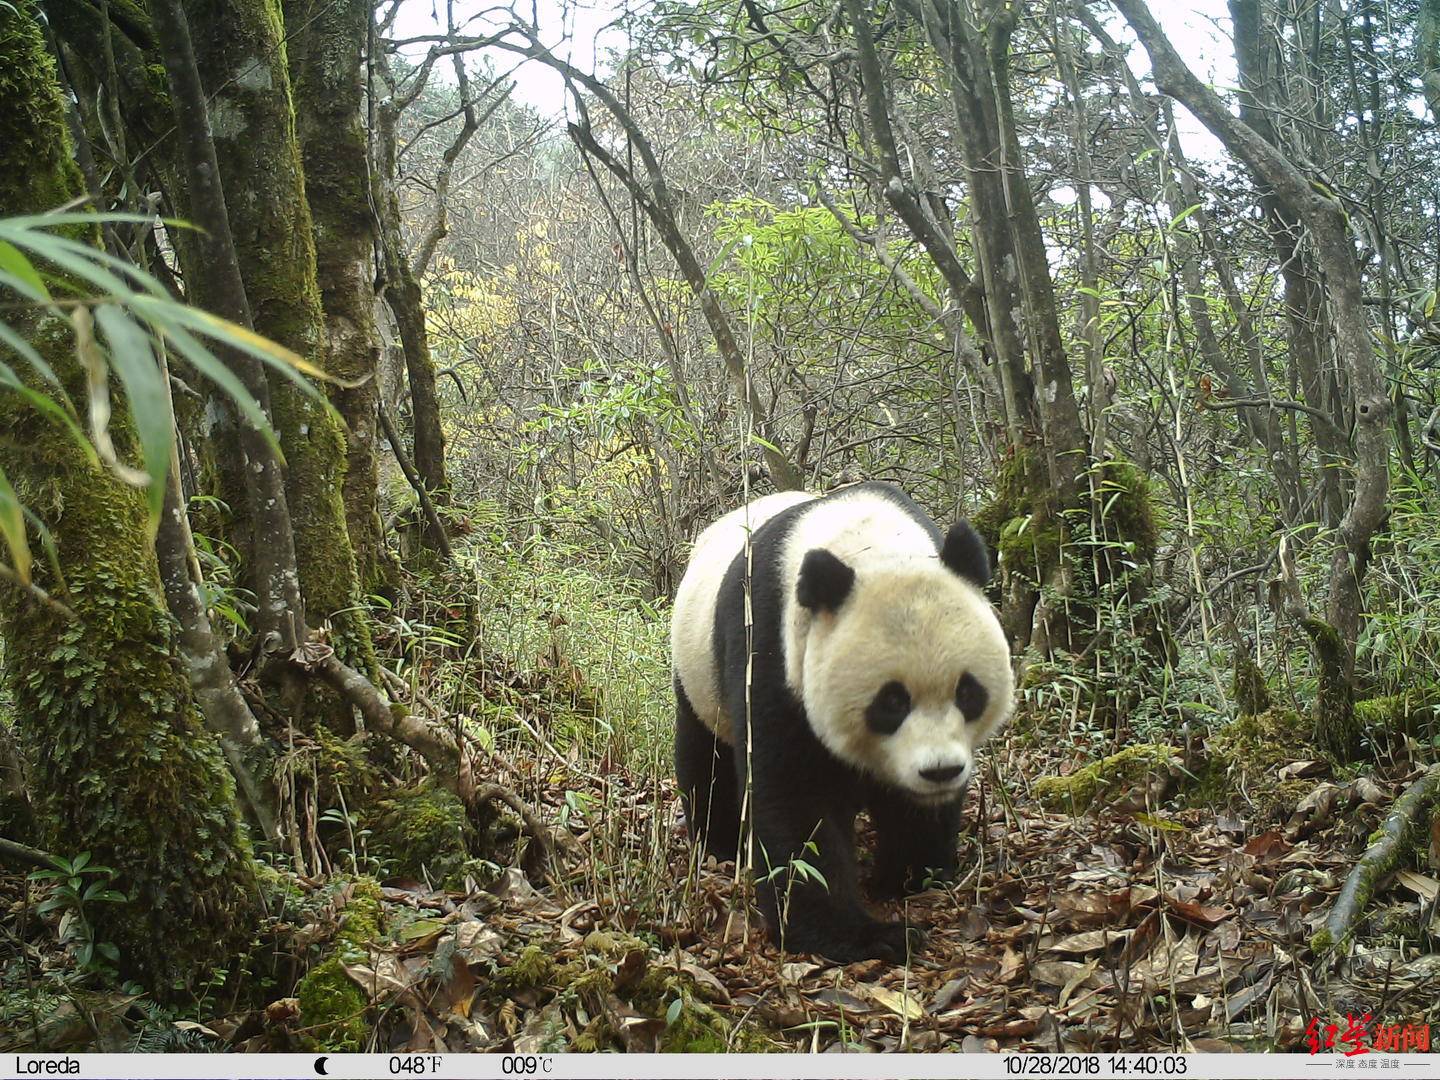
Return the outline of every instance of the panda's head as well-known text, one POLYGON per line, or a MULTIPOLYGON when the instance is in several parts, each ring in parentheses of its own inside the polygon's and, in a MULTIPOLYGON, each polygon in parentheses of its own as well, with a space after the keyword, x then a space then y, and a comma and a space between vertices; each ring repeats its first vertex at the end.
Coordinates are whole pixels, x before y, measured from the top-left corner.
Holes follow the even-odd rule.
POLYGON ((989 576, 988 559, 981 539, 963 522, 951 529, 938 556, 867 556, 853 566, 822 547, 806 552, 801 563, 795 600, 810 616, 804 642, 800 692, 812 729, 831 752, 854 767, 904 791, 921 804, 938 804, 956 798, 974 774, 976 748, 1005 722, 1011 710, 1014 686, 1008 646, 997 616, 981 590, 989 576))

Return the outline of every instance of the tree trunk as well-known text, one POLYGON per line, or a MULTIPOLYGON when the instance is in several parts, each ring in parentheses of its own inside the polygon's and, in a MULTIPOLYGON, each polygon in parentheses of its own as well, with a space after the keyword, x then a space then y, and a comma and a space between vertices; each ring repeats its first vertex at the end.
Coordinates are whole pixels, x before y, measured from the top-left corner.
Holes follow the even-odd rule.
MULTIPOLYGON (((208 105, 232 233, 256 331, 295 351, 323 370, 328 368, 327 331, 317 283, 315 247, 296 130, 278 0, 183 0, 194 34, 196 57, 209 94, 208 105)), ((310 626, 331 623, 331 639, 346 662, 372 673, 375 665, 367 620, 362 608, 343 499, 347 451, 344 433, 334 415, 283 377, 271 376, 272 415, 286 459, 286 485, 302 596, 310 626)))
MULTIPOLYGON (((6 643, 6 677, 22 739, 36 764, 36 808, 46 845, 67 856, 89 851, 95 862, 113 867, 128 903, 91 905, 98 937, 118 946, 122 970, 166 998, 232 959, 257 927, 254 864, 237 814, 232 783, 215 739, 205 730, 175 652, 175 626, 160 603, 161 581, 148 535, 144 495, 89 466, 69 435, 10 394, 0 398, 0 462, 24 502, 44 519, 55 541, 66 580, 41 581, 74 609, 74 620, 10 587, 0 587, 0 634, 6 643)), ((29 3, 0 10, 0 214, 37 213, 84 192, 70 152, 54 70, 29 3)), ((23 312, 10 323, 32 341, 62 377, 76 402, 85 399, 85 377, 75 359, 69 327, 56 315, 23 312)), ((122 449, 134 443, 118 411, 110 426, 122 449)), ((37 577, 50 570, 37 562, 37 577)))
MULTIPOLYGON (((1325 344, 1333 335, 1312 253, 1301 243, 1300 215, 1279 198, 1271 186, 1261 182, 1261 205, 1275 250, 1283 284, 1291 357, 1307 404, 1331 414, 1336 403, 1331 400, 1325 375, 1325 344)), ((1278 150, 1282 144, 1268 110, 1268 94, 1273 81, 1264 62, 1264 47, 1271 37, 1263 23, 1260 0, 1230 0, 1230 9, 1234 26, 1235 53, 1241 86, 1240 111, 1241 120, 1278 150)), ((1311 420, 1311 432, 1321 457, 1318 479, 1320 494, 1318 519, 1332 526, 1338 523, 1344 506, 1338 466, 1347 452, 1335 429, 1311 420)))
POLYGON ((1257 180, 1273 189, 1277 200, 1309 230, 1318 265, 1325 275, 1335 330, 1335 347, 1354 408, 1353 491, 1336 534, 1332 554, 1325 628, 1333 631, 1336 641, 1317 627, 1308 627, 1322 676, 1332 679, 1317 714, 1317 738, 1347 756, 1358 748, 1359 736, 1352 705, 1354 652, 1360 629, 1361 585, 1370 557, 1370 541, 1384 516, 1389 477, 1391 404, 1364 313, 1359 269, 1341 206, 1310 183, 1307 177, 1264 136, 1231 114, 1222 101, 1189 70, 1140 0, 1111 0, 1133 28, 1151 58, 1157 88, 1185 104, 1235 156, 1243 161, 1257 180), (1343 687, 1333 685, 1338 651, 1343 687))
MULTIPOLYGON (((374 160, 371 167, 372 197, 377 216, 384 285, 383 294, 394 319, 401 342, 410 392, 414 448, 413 464, 433 498, 444 503, 449 493, 445 461, 445 445, 439 410, 436 373, 430 351, 421 284, 408 259, 404 245, 397 185, 398 121, 401 107, 389 78, 381 57, 373 56, 378 68, 369 88, 375 103, 374 160)), ((427 526, 421 533, 428 547, 438 550, 439 542, 427 526)))
POLYGON ((378 504, 377 425, 379 335, 374 321, 374 218, 370 203, 367 135, 364 122, 365 65, 371 15, 370 0, 285 0, 285 25, 291 28, 286 44, 295 103, 296 131, 302 154, 306 193, 314 228, 316 264, 326 328, 327 370, 350 385, 331 387, 330 398, 345 423, 347 456, 343 493, 347 531, 353 549, 360 588, 367 593, 393 589, 398 566, 384 547, 378 504))

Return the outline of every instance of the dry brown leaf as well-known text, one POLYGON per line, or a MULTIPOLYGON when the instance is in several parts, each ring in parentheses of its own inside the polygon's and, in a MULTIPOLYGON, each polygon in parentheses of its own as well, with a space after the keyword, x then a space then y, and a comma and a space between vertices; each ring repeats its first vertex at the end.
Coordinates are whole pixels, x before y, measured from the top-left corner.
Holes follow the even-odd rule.
POLYGON ((1111 930, 1107 928, 1076 933, 1047 943, 1042 941, 1041 948, 1046 951, 1081 955, 1105 950, 1117 942, 1124 941, 1134 932, 1128 929, 1111 930))
POLYGON ((1280 830, 1270 830, 1249 839, 1240 850, 1244 853, 1262 862, 1282 856, 1291 849, 1280 830))
POLYGON ((822 969, 822 965, 817 963, 792 961, 781 964, 780 972, 782 979, 788 982, 797 983, 809 975, 822 969))
POLYGON ((907 1020, 916 1021, 924 1017, 924 1010, 913 992, 900 992, 878 985, 871 985, 865 989, 875 1002, 891 1012, 907 1020))
POLYGON ((1433 878, 1403 869, 1396 873, 1397 882, 1418 895, 1427 902, 1433 902, 1440 893, 1440 883, 1433 878))
POLYGON ((1228 905, 1219 906, 1213 905, 1205 905, 1191 901, 1180 900, 1167 895, 1166 900, 1167 907, 1175 914, 1185 921, 1206 929, 1211 929, 1235 915, 1235 909, 1228 905))

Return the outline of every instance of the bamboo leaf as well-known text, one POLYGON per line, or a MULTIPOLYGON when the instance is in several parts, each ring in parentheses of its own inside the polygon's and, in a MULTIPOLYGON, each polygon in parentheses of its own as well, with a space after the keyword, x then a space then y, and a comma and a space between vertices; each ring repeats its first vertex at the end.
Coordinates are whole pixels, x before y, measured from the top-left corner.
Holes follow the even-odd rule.
POLYGON ((1197 203, 1188 207, 1173 218, 1169 224, 1168 229, 1172 231, 1201 208, 1202 203, 1197 203))
POLYGON ((19 499, 4 472, 0 468, 0 533, 10 551, 14 573, 22 584, 29 585, 32 559, 25 530, 25 515, 19 499))
MULTIPOLYGON (((302 375, 351 387, 358 385, 362 382, 345 383, 327 374, 295 352, 264 337, 247 328, 197 308, 171 305, 166 301, 166 314, 190 329, 220 343, 240 350, 274 367, 315 398, 324 398, 302 375)), ((143 311, 154 311, 155 305, 147 298, 136 298, 136 307, 143 311)))
POLYGON ((147 495, 151 533, 158 527, 171 453, 173 430, 168 390, 162 373, 153 353, 149 336, 118 307, 107 304, 96 307, 95 318, 109 345, 110 366, 116 371, 126 392, 129 408, 141 446, 142 458, 149 480, 147 495))
POLYGON ((232 371, 201 342, 181 326, 162 323, 164 336, 190 365, 211 381, 234 402, 241 414, 262 433, 272 448, 283 457, 279 444, 264 412, 232 371))
POLYGON ((14 286, 23 294, 38 300, 49 300, 49 293, 39 273, 27 257, 14 244, 0 239, 0 268, 10 277, 19 280, 25 287, 14 286))

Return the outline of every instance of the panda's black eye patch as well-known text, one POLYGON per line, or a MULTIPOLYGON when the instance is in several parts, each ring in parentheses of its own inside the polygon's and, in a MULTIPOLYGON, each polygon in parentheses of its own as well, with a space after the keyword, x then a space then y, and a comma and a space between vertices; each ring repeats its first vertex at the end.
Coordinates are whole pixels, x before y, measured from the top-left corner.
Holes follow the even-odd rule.
POLYGON ((956 705, 968 721, 978 720, 983 714, 989 699, 988 691, 973 675, 967 672, 958 681, 955 696, 956 705))
POLYGON ((878 734, 889 735, 897 731, 911 711, 911 699, 909 693, 902 684, 896 681, 892 681, 885 684, 878 692, 866 710, 866 721, 871 730, 878 734))

